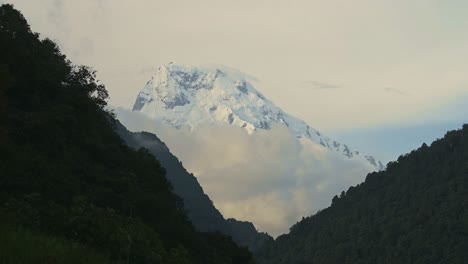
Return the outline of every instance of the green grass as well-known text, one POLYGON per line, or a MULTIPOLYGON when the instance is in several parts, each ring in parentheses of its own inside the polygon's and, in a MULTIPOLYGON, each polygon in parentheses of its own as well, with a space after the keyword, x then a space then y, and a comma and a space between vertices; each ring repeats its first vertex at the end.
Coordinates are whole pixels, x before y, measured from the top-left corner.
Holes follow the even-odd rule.
POLYGON ((83 263, 90 264, 102 264, 113 263, 105 255, 88 248, 84 245, 61 238, 52 237, 41 233, 13 226, 0 224, 0 264, 66 264, 79 264, 83 263))

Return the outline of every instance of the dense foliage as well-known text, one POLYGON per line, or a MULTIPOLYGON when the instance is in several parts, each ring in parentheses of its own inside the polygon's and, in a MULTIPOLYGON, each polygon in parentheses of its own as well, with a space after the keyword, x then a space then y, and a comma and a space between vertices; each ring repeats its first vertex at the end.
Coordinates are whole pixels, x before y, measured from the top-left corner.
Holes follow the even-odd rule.
POLYGON ((374 263, 468 263, 468 125, 464 125, 461 130, 448 132, 443 139, 437 140, 429 148, 425 143, 421 148, 401 157, 397 161, 389 163, 385 171, 369 174, 364 183, 350 188, 339 197, 335 196, 330 207, 310 217, 304 219, 292 227, 289 234, 281 236, 274 242, 265 247, 258 254, 264 263, 286 263, 290 264, 309 263, 351 263, 355 264, 374 263))
POLYGON ((49 236, 36 231, 27 230, 7 225, 0 225, 0 263, 5 264, 32 263, 58 263, 77 264, 81 263, 94 264, 108 264, 113 262, 106 256, 75 242, 66 239, 49 236))
MULTIPOLYGON (((40 234, 42 240, 56 238, 65 243, 76 243, 112 261, 131 263, 252 263, 251 254, 245 249, 237 247, 230 239, 218 233, 198 234, 186 217, 181 199, 174 195, 159 163, 144 148, 137 151, 128 148, 114 131, 112 115, 105 110, 107 93, 103 85, 97 82, 95 73, 87 67, 72 65, 60 51, 55 43, 48 39, 40 40, 38 34, 32 33, 24 17, 10 5, 1 5, 0 10, 0 213, 1 226, 24 229, 25 241, 40 234)), ((58 247, 56 254, 52 250, 49 260, 31 260, 32 263, 66 263, 59 257, 64 247, 58 247)), ((0 259, 5 256, 5 251, 0 251, 0 259)))

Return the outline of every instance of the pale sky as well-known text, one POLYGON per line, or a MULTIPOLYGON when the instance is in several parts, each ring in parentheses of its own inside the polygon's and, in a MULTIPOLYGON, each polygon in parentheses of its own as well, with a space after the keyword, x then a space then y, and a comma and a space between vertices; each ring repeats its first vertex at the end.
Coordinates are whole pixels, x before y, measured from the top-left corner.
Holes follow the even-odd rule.
MULTIPOLYGON (((393 124, 422 125, 451 121, 455 112, 446 111, 457 98, 466 98, 468 91, 468 1, 458 0, 353 0, 262 1, 248 0, 229 1, 217 0, 187 1, 123 0, 33 0, 0 1, 12 3, 25 15, 33 30, 56 41, 74 63, 89 65, 98 71, 98 76, 110 92, 112 105, 131 108, 137 94, 157 66, 174 61, 183 64, 221 64, 238 69, 257 78, 256 88, 287 112, 304 120, 318 130, 337 135, 351 130, 382 127, 393 124)), ((466 119, 462 116, 455 120, 461 124, 466 119)))

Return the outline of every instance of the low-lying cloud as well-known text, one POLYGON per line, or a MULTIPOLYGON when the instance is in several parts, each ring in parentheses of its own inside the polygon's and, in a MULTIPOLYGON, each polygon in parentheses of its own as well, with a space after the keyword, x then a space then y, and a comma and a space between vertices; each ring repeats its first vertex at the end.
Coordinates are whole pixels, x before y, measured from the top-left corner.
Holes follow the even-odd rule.
POLYGON ((274 127, 270 130, 261 130, 251 135, 239 127, 202 125, 192 131, 185 129, 176 129, 172 126, 148 119, 139 113, 123 109, 116 109, 117 117, 130 131, 147 131, 157 134, 183 163, 185 167, 197 177, 204 189, 224 216, 253 222, 260 231, 265 231, 274 236, 287 232, 289 227, 305 216, 313 214, 318 210, 326 207, 330 204, 332 197, 351 186, 363 181, 367 172, 365 165, 349 160, 344 161, 339 155, 330 152, 319 145, 305 140, 301 142, 284 127, 274 127))

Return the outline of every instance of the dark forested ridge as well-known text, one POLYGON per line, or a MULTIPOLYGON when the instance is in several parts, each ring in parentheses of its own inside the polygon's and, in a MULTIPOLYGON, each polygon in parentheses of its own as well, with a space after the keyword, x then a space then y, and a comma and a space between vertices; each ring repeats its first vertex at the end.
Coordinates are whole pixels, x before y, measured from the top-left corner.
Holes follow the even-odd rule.
POLYGON ((313 216, 308 217, 291 227, 289 234, 281 236, 273 243, 268 244, 258 254, 262 263, 286 263, 290 264, 321 263, 351 263, 355 264, 374 263, 468 263, 468 125, 464 125, 461 130, 448 132, 443 139, 433 142, 430 147, 425 144, 420 148, 406 155, 400 157, 397 161, 389 163, 385 171, 369 174, 364 183, 349 189, 333 199, 332 205, 313 216))
POLYGON ((37 34, 32 32, 23 16, 10 5, 1 5, 0 10, 0 225, 0 263, 253 263, 251 255, 246 249, 237 247, 230 238, 219 233, 197 233, 185 215, 182 200, 173 193, 160 164, 147 150, 141 149, 137 151, 129 149, 114 130, 112 115, 105 110, 107 93, 103 85, 97 82, 93 71, 86 67, 72 65, 59 50, 55 43, 48 39, 40 40, 37 34))
POLYGON ((250 222, 237 220, 232 218, 226 219, 231 229, 233 239, 240 245, 246 246, 254 253, 258 251, 261 247, 262 248, 266 243, 274 241, 272 237, 266 233, 260 232, 257 231, 254 225, 250 222))

